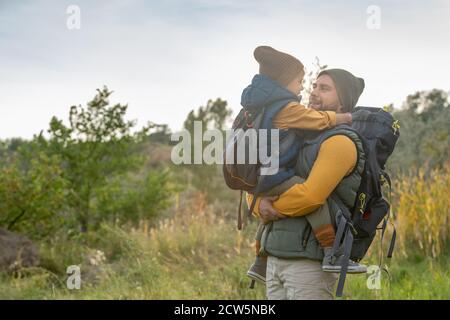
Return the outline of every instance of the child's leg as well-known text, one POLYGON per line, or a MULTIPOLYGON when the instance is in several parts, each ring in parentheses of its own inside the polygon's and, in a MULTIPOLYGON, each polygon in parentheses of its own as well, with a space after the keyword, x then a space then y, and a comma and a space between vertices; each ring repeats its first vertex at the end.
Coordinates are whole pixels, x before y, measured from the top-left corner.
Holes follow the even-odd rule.
POLYGON ((332 247, 335 239, 335 231, 332 223, 328 205, 327 201, 325 204, 315 211, 305 216, 311 226, 315 236, 319 243, 322 248, 332 247))
MULTIPOLYGON (((335 239, 335 231, 331 219, 328 202, 324 202, 326 203, 312 213, 305 216, 308 221, 309 222, 317 240, 324 251, 324 257, 322 263, 322 271, 338 273, 340 272, 345 259, 342 254, 337 255, 332 253, 332 249, 335 239)), ((367 267, 356 262, 348 260, 347 273, 363 273, 367 272, 367 267)))
POLYGON ((260 221, 255 235, 255 245, 256 255, 254 263, 252 264, 247 272, 247 276, 249 276, 252 280, 250 288, 253 288, 255 281, 259 281, 265 283, 267 264, 267 255, 260 253, 261 245, 261 241, 264 228, 264 224, 260 221))
POLYGON ((261 244, 261 240, 264 227, 264 224, 261 222, 259 222, 256 232, 255 237, 255 248, 257 257, 259 255, 260 255, 261 244))

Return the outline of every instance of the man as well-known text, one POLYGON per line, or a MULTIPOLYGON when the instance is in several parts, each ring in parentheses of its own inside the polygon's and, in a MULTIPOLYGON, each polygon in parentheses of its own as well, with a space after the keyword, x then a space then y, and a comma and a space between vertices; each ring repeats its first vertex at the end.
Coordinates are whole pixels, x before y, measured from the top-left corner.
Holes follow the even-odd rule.
MULTIPOLYGON (((333 217, 339 208, 329 197, 333 191, 349 208, 353 205, 361 179, 361 173, 364 166, 364 159, 362 145, 357 136, 342 126, 320 134, 312 133, 306 136, 296 164, 296 173, 307 180, 290 179, 280 186, 284 191, 278 198, 258 198, 254 211, 267 226, 263 232, 261 244, 264 250, 268 255, 266 281, 268 299, 333 299, 333 291, 337 278, 337 274, 323 272, 321 262, 324 258, 324 252, 317 242, 335 237, 331 218, 327 221, 321 221, 321 234, 314 233, 311 237, 306 215, 317 210, 327 210, 333 217)), ((351 112, 364 88, 364 81, 341 69, 330 69, 320 73, 313 87, 310 99, 310 107, 320 111, 351 112)))

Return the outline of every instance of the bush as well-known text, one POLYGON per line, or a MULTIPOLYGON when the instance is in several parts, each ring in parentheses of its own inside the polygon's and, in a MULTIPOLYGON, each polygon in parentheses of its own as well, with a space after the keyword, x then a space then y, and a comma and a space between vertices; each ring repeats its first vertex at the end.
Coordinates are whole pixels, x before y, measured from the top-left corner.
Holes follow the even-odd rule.
POLYGON ((96 193, 96 204, 93 210, 96 211, 95 216, 99 217, 98 222, 110 220, 119 223, 131 222, 136 225, 142 220, 150 219, 155 217, 169 206, 173 188, 171 185, 170 175, 169 171, 165 170, 156 171, 154 170, 140 174, 128 175, 111 179, 104 185, 100 187, 96 193))
POLYGON ((12 156, 0 168, 0 225, 4 228, 26 234, 33 238, 42 238, 50 234, 62 225, 65 219, 64 215, 66 207, 65 202, 67 182, 62 176, 62 171, 60 165, 60 159, 56 156, 47 156, 44 152, 39 152, 25 164, 19 155, 12 156))

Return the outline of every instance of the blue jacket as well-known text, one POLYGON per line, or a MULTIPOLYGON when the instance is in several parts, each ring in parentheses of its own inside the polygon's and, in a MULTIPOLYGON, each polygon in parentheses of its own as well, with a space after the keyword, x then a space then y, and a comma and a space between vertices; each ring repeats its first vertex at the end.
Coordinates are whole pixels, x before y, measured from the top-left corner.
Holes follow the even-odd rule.
MULTIPOLYGON (((265 113, 259 129, 268 129, 268 141, 270 141, 270 129, 276 129, 273 125, 273 120, 278 113, 283 108, 290 102, 300 102, 297 96, 268 77, 260 74, 254 76, 250 85, 243 90, 241 98, 241 104, 245 110, 256 112, 260 111, 265 107, 265 113)), ((296 158, 300 147, 300 139, 296 139, 291 147, 287 148, 286 152, 280 154, 279 161, 280 170, 276 174, 263 176, 264 178, 260 180, 258 193, 268 191, 275 186, 281 183, 287 179, 295 175, 294 167, 296 158)), ((281 145, 282 141, 296 129, 290 129, 286 130, 280 130, 279 135, 280 139, 279 144, 281 145)), ((270 144, 267 151, 270 153, 270 144)))

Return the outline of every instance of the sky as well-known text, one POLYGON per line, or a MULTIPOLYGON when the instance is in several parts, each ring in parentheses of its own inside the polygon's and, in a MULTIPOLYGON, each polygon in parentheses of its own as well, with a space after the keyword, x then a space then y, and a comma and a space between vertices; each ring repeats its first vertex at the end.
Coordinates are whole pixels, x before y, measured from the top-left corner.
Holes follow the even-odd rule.
POLYGON ((289 0, 285 1, 253 0, 178 0, 156 1, 132 0, 20 0, 14 1, 0 0, 0 139, 19 137, 28 139, 46 129, 52 116, 68 121, 69 106, 87 103, 96 94, 96 89, 105 86, 114 91, 110 102, 128 104, 128 119, 137 119, 139 127, 149 121, 169 125, 173 132, 180 130, 189 111, 205 105, 209 99, 224 98, 236 114, 240 108, 240 94, 258 71, 258 65, 253 56, 253 49, 260 45, 268 45, 298 57, 310 70, 316 56, 331 68, 343 68, 365 79, 366 87, 359 101, 359 105, 378 107, 391 103, 399 109, 408 95, 420 90, 441 89, 450 91, 450 41, 450 0, 410 1, 331 1, 289 0), (74 16, 66 11, 70 5, 76 5, 80 11, 80 29, 69 29, 66 22, 74 16), (379 7, 379 28, 370 28, 366 25, 375 18, 373 11, 367 9, 372 5, 379 7))

